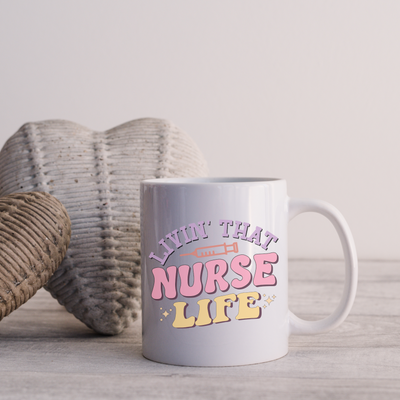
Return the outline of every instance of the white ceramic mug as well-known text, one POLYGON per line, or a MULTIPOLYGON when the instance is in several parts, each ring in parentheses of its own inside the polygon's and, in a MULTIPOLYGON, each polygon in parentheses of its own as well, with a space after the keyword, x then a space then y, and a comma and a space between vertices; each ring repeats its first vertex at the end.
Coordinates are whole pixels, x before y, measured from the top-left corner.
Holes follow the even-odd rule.
POLYGON ((288 339, 290 334, 313 334, 328 331, 343 322, 352 307, 357 287, 357 257, 352 235, 344 218, 332 205, 321 201, 292 199, 287 196, 286 181, 279 179, 240 178, 147 179, 141 183, 142 295, 143 354, 146 358, 163 363, 190 366, 230 366, 265 362, 283 357, 288 351, 288 339), (344 291, 340 303, 334 312, 325 319, 311 322, 300 319, 288 310, 288 266, 287 231, 289 219, 306 211, 321 213, 332 222, 340 238, 344 253, 346 274, 344 291))

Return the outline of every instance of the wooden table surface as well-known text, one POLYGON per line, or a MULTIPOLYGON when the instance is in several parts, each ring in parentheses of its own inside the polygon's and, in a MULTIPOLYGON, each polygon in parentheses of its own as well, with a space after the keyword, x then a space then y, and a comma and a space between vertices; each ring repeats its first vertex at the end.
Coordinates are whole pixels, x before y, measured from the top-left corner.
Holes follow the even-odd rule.
MULTIPOLYGON (((289 355, 272 362, 241 367, 215 368, 200 368, 169 366, 148 361, 141 356, 141 322, 137 322, 119 336, 105 337, 97 335, 66 311, 43 289, 22 307, 0 322, 0 399, 119 399, 273 399, 378 399, 400 399, 400 261, 365 261, 360 263, 359 281, 357 297, 350 315, 342 325, 329 333, 312 336, 291 336, 289 355)), ((290 266, 290 309, 301 317, 309 319, 321 318, 333 310, 341 295, 344 273, 343 263, 339 261, 292 260, 290 266)))

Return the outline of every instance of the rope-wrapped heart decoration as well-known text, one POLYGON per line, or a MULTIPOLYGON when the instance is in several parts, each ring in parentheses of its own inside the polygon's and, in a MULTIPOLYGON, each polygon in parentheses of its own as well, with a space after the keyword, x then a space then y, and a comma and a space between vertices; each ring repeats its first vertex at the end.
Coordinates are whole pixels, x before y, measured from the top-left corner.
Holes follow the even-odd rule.
POLYGON ((55 198, 47 193, 34 192, 28 193, 13 194, 0 198, 0 320, 12 312, 32 297, 39 289, 45 285, 61 263, 66 253, 70 241, 71 229, 70 219, 64 206, 55 198))
POLYGON ((45 287, 66 309, 91 328, 100 333, 111 335, 119 333, 135 319, 140 308, 140 231, 139 182, 148 178, 207 176, 207 168, 203 156, 191 138, 168 121, 155 119, 141 119, 132 121, 107 131, 97 132, 68 121, 54 120, 26 124, 7 141, 0 153, 0 197, 13 192, 42 191, 52 194, 63 203, 71 219, 72 227, 71 243, 64 260, 45 287))

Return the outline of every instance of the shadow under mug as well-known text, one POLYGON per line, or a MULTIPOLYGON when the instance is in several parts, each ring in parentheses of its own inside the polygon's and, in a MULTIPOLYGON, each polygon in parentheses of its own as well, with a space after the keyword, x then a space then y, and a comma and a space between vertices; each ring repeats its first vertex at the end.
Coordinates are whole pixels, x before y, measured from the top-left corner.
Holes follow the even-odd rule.
POLYGON ((287 196, 286 180, 263 178, 179 178, 173 179, 154 179, 141 182, 141 227, 143 356, 151 360, 169 364, 189 366, 235 366, 270 361, 285 356, 288 351, 288 339, 291 334, 314 334, 328 331, 342 323, 349 313, 355 298, 357 283, 357 259, 355 245, 347 223, 338 210, 326 202, 306 199, 292 199, 287 196), (341 301, 332 314, 319 321, 305 321, 293 314, 288 307, 288 257, 287 240, 288 222, 297 215, 309 211, 322 214, 332 222, 341 240, 345 262, 345 282, 341 301))

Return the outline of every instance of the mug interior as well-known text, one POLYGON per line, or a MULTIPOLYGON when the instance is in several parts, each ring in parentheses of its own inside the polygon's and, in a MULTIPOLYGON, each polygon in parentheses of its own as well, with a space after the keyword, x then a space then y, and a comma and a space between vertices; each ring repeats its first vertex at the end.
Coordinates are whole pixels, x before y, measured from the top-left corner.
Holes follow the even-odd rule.
POLYGON ((149 179, 142 181, 143 183, 160 184, 213 184, 236 183, 257 183, 264 182, 279 181, 283 179, 277 178, 253 177, 202 177, 200 178, 163 178, 149 179))

